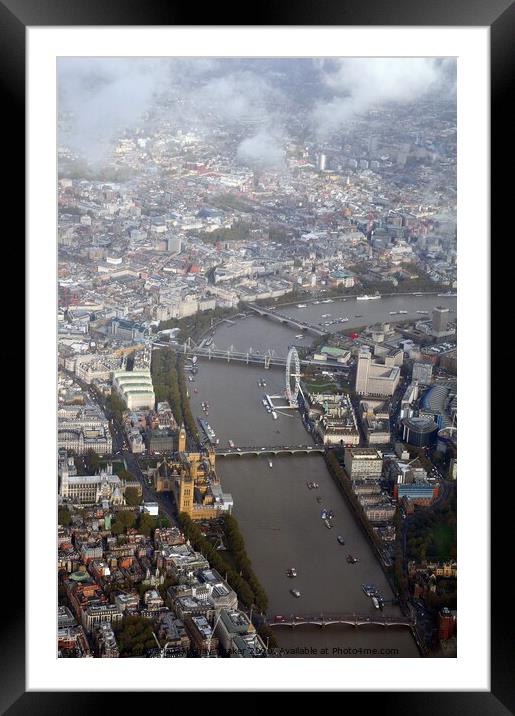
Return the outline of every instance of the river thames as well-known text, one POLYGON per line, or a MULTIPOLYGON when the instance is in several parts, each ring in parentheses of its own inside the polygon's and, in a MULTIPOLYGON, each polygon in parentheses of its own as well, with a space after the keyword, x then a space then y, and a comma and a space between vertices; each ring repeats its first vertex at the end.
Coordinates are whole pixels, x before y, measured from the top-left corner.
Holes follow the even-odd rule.
MULTIPOLYGON (((332 332, 371 325, 382 322, 390 322, 392 325, 400 321, 429 319, 433 307, 441 305, 450 309, 450 320, 456 320, 456 297, 438 297, 434 295, 424 295, 420 296, 404 295, 387 297, 375 300, 358 301, 354 296, 344 299, 335 299, 330 303, 306 304, 307 308, 298 308, 297 304, 278 306, 276 312, 320 327, 327 332, 332 332), (348 322, 321 327, 319 323, 330 321, 341 317, 349 318, 348 322), (428 311, 428 314, 418 314, 417 311, 428 311), (402 310, 407 314, 398 314, 402 310)), ((250 348, 256 351, 274 350, 277 355, 286 355, 290 343, 308 347, 311 343, 314 337, 307 335, 297 340, 296 335, 300 335, 298 329, 290 328, 269 319, 250 316, 246 318, 238 320, 232 325, 225 323, 216 329, 214 343, 218 348, 227 349, 233 346, 234 350, 245 352, 250 348)))
MULTIPOLYGON (((387 602, 393 597, 388 581, 368 541, 339 489, 327 471, 323 458, 318 454, 296 456, 218 457, 217 468, 225 491, 233 493, 234 513, 239 522, 253 566, 269 597, 269 617, 288 616, 292 614, 351 613, 374 617, 377 611, 360 586, 364 583, 376 585, 387 602), (333 527, 328 529, 320 517, 323 507, 334 511, 333 527), (346 560, 348 553, 358 557, 360 562, 351 566, 346 560), (285 574, 290 567, 296 568, 297 578, 290 578, 285 574), (297 599, 289 592, 293 588, 298 589, 302 596, 297 599), (308 489, 310 480, 319 483, 319 489, 308 489), (345 546, 338 544, 337 535, 344 536, 345 546)), ((238 447, 313 445, 297 411, 278 411, 278 419, 274 421, 261 402, 263 394, 280 395, 284 389, 284 370, 201 359, 195 381, 188 383, 194 416, 204 417, 201 407, 203 400, 209 403, 208 420, 223 448, 231 440, 238 447), (257 385, 262 378, 267 387, 257 385)), ((276 636, 285 656, 359 657, 418 657, 419 653, 409 628, 366 625, 361 627, 274 627, 276 636)), ((357 301, 353 298, 328 304, 310 305, 306 310, 291 306, 276 309, 285 314, 302 316, 302 320, 318 323, 323 313, 349 316, 348 327, 391 320, 390 311, 409 310, 396 319, 421 318, 417 312, 442 304, 456 310, 456 298, 438 298, 434 296, 396 296, 373 301, 357 301), (350 320, 352 315, 361 314, 364 318, 350 320)), ((250 317, 236 321, 234 325, 222 324, 215 331, 214 344, 246 351, 272 349, 279 355, 285 355, 297 331, 263 318, 250 317)), ((384 615, 397 615, 401 612, 396 605, 385 603, 384 615)))

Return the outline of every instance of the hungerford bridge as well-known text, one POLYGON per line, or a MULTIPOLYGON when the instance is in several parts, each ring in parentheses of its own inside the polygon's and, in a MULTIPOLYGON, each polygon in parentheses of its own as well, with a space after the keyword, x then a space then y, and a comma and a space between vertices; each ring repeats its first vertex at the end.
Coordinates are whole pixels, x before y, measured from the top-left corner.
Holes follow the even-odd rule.
MULTIPOLYGON (((288 360, 288 356, 282 356, 276 355, 274 349, 263 352, 255 351, 251 348, 245 352, 241 352, 234 349, 232 345, 226 349, 219 348, 212 343, 208 346, 201 344, 192 347, 191 343, 186 343, 176 347, 184 354, 194 357, 212 359, 224 360, 228 362, 235 361, 251 365, 251 364, 260 365, 267 369, 273 366, 278 367, 286 367, 288 360)), ((324 370, 342 370, 345 366, 328 361, 323 364, 324 370)), ((321 362, 309 359, 300 359, 300 365, 314 365, 320 367, 321 362)), ((153 349, 164 347, 170 348, 169 343, 153 342, 153 349)))
POLYGON ((388 627, 411 627, 415 625, 415 621, 412 617, 396 616, 371 616, 355 614, 316 614, 314 615, 292 615, 270 618, 267 622, 268 626, 272 627, 279 626, 286 626, 293 627, 311 625, 323 627, 335 625, 346 625, 357 627, 370 625, 388 627))
POLYGON ((274 366, 285 367, 287 358, 282 356, 275 355, 275 352, 270 350, 265 353, 256 352, 251 349, 246 352, 242 352, 236 351, 232 345, 227 349, 220 349, 212 344, 208 346, 199 346, 195 348, 189 347, 185 344, 183 350, 185 354, 191 354, 200 357, 211 359, 217 359, 226 360, 227 362, 236 361, 248 364, 256 364, 261 365, 266 369, 274 366))

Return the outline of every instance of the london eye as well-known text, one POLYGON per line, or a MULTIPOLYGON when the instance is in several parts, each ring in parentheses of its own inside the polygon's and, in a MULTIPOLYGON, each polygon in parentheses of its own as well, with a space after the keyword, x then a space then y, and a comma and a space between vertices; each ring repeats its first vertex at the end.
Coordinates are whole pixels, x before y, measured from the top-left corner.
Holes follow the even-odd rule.
POLYGON ((295 407, 298 406, 298 395, 300 391, 300 362, 297 350, 293 345, 289 350, 287 357, 286 364, 285 380, 286 388, 286 396, 291 407, 295 407))

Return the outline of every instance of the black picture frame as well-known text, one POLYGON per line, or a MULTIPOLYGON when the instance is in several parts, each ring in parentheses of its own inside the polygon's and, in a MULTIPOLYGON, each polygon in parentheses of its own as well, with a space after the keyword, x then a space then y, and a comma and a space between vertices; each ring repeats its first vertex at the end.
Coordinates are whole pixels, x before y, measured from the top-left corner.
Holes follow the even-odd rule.
MULTIPOLYGON (((491 46, 491 116, 492 122, 491 147, 492 167, 501 168, 513 154, 509 141, 512 115, 509 110, 510 90, 513 85, 513 41, 515 37, 515 9, 512 0, 400 0, 393 4, 379 0, 314 3, 298 2, 289 8, 269 0, 261 0, 252 6, 252 18, 237 19, 215 3, 202 6, 202 26, 230 25, 321 26, 481 26, 490 28, 491 46)), ((27 27, 48 26, 195 26, 200 8, 148 0, 0 0, 0 83, 3 111, 5 147, 12 153, 4 165, 9 174, 6 206, 19 217, 25 215, 23 188, 25 181, 25 40, 27 27)), ((514 711, 515 701, 513 685, 515 670, 513 630, 506 601, 508 597, 498 583, 510 575, 502 557, 504 544, 508 544, 509 504, 502 497, 502 488, 492 484, 492 509, 491 562, 491 692, 402 692, 345 694, 346 706, 351 695, 359 697, 359 708, 398 710, 419 714, 506 714, 514 711)), ((80 699, 72 692, 25 692, 25 614, 19 573, 16 578, 17 600, 12 599, 0 627, 0 710, 12 716, 23 714, 85 713, 98 709, 100 697, 111 708, 120 693, 81 693, 80 699)), ((511 182, 506 186, 497 173, 491 192, 492 215, 500 216, 502 207, 510 206, 511 182)), ((23 535, 18 521, 16 527, 18 560, 23 553, 23 535)), ((15 497, 23 506, 21 479, 15 497)), ((131 694, 131 700, 139 699, 139 694, 131 694)))

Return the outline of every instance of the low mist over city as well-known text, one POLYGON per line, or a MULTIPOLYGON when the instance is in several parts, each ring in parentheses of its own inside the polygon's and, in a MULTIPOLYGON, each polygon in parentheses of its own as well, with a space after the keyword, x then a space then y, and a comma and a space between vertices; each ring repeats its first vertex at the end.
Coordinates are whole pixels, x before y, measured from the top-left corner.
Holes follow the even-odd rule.
POLYGON ((456 657, 457 375, 456 62, 454 58, 62 58, 58 62, 58 655, 63 658, 356 658, 456 657))

